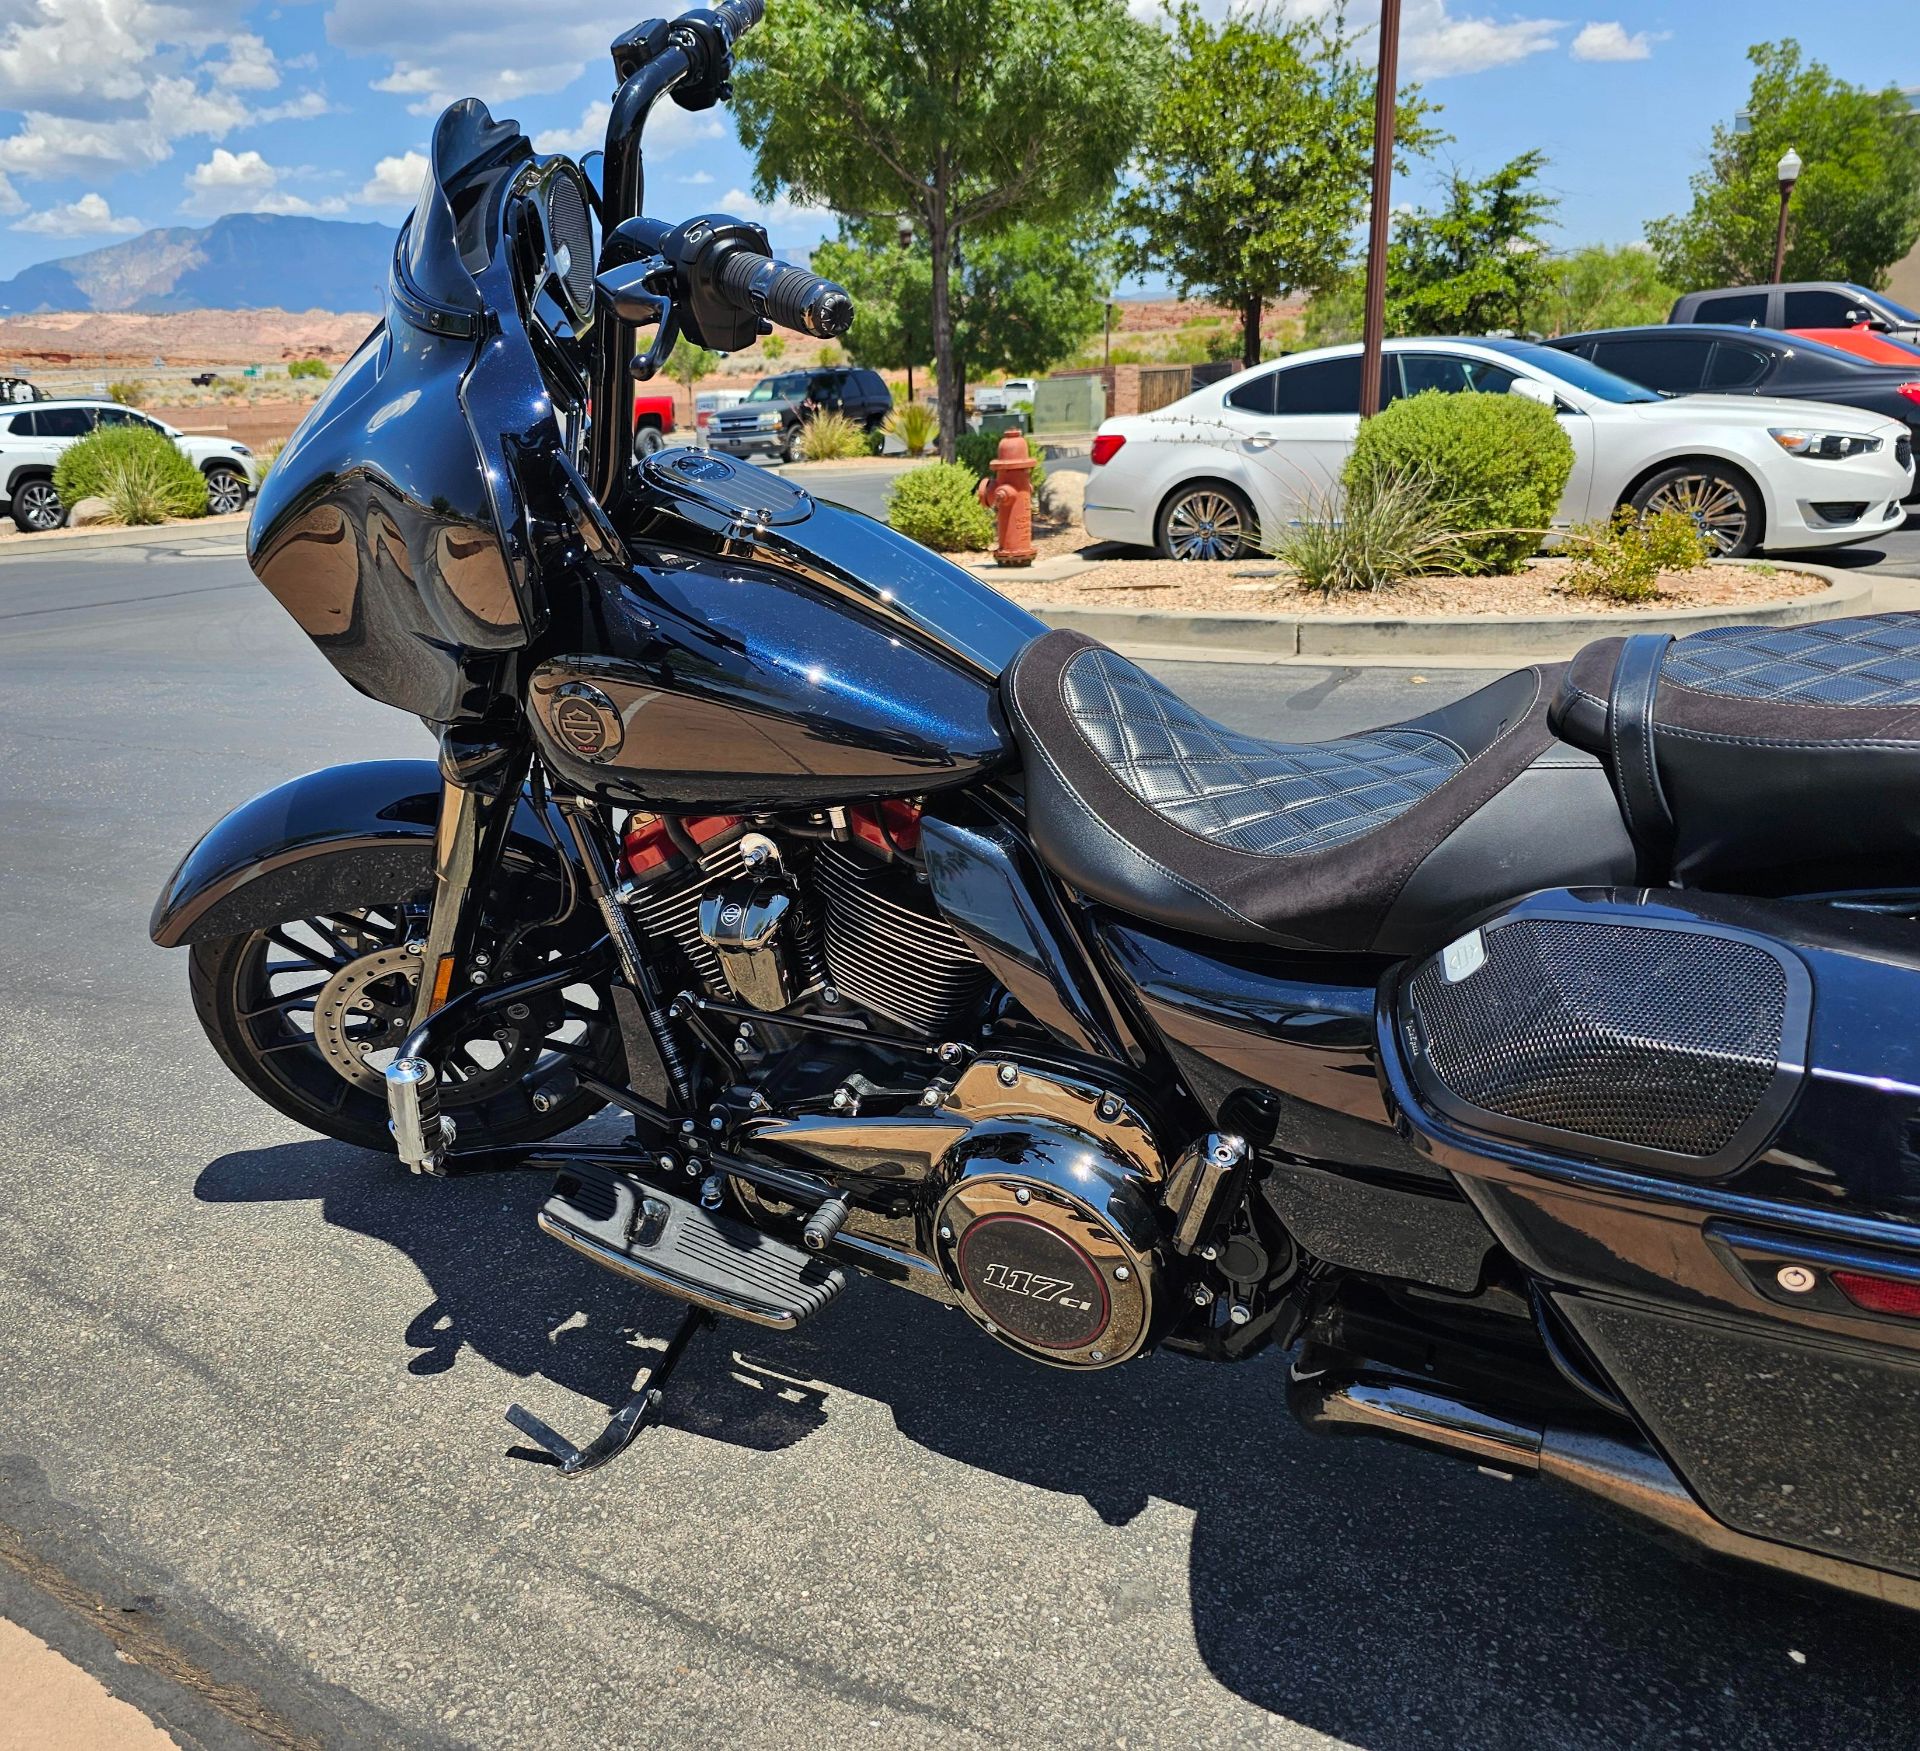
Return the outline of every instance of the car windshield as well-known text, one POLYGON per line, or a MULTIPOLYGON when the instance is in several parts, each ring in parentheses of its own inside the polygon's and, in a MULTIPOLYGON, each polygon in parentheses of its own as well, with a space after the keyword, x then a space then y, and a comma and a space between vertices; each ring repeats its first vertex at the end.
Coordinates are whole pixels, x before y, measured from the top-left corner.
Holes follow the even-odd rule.
POLYGON ((746 397, 747 401, 758 402, 803 398, 807 390, 808 380, 806 373, 789 373, 762 380, 753 387, 746 397))
POLYGON ((1604 369, 1578 356, 1528 342, 1487 338, 1476 344, 1517 359, 1544 373, 1558 378, 1594 397, 1617 404, 1658 402, 1665 399, 1658 394, 1604 369))

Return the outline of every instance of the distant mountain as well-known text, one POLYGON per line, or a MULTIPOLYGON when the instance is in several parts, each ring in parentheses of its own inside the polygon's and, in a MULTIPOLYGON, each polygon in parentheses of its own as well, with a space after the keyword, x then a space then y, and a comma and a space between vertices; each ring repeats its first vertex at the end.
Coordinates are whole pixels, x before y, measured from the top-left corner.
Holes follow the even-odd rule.
POLYGON ((0 314, 13 316, 49 311, 166 312, 206 308, 365 311, 381 307, 396 231, 390 226, 261 214, 226 215, 205 228, 161 228, 94 251, 36 265, 0 283, 0 314))

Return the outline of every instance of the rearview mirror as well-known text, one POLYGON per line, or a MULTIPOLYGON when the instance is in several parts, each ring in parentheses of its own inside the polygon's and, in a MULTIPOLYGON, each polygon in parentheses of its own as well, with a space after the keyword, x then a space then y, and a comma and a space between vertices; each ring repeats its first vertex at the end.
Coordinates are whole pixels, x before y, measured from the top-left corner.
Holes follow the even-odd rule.
POLYGON ((1516 376, 1509 386, 1508 393, 1549 407, 1557 408, 1558 398, 1550 388, 1534 380, 1516 376))

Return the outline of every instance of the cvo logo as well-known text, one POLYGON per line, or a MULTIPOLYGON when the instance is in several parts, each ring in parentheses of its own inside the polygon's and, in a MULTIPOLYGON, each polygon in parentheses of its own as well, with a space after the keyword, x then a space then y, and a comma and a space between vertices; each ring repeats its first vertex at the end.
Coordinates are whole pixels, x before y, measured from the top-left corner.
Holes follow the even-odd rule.
POLYGON ((988 1265, 984 1275, 984 1283, 1006 1293, 1084 1311, 1091 1310, 1091 1301, 1068 1298, 1064 1292, 1073 1287, 1072 1280, 1048 1276, 999 1264, 988 1265))

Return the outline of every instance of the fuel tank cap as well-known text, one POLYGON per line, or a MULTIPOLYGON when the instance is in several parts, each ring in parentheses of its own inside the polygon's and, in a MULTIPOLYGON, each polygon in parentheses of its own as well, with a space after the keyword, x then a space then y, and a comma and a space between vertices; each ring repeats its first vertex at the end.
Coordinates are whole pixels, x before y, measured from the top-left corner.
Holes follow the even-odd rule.
POLYGON ((801 522, 812 514, 815 503, 809 494, 769 471, 716 452, 680 447, 656 451, 642 462, 640 471, 646 482, 694 520, 712 528, 744 521, 759 526, 783 526, 801 522))

